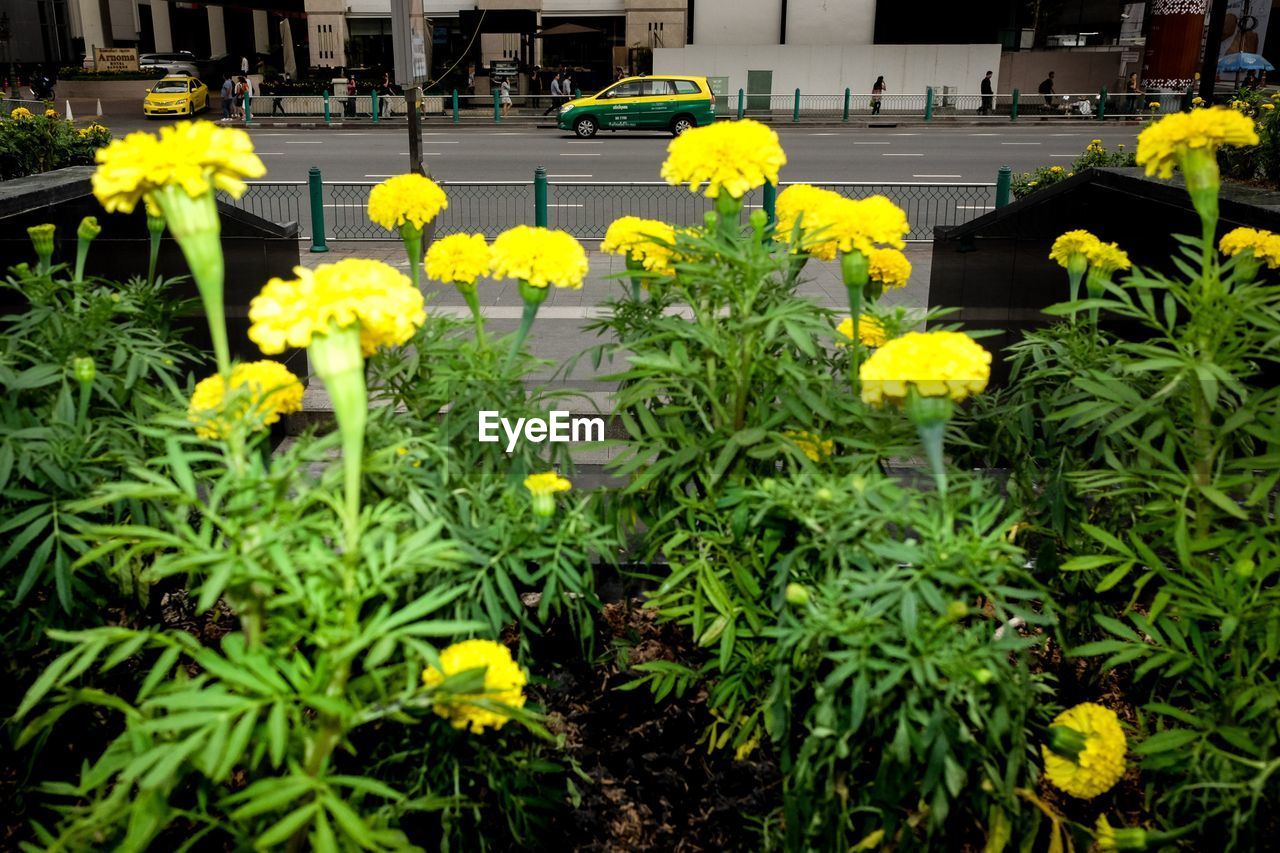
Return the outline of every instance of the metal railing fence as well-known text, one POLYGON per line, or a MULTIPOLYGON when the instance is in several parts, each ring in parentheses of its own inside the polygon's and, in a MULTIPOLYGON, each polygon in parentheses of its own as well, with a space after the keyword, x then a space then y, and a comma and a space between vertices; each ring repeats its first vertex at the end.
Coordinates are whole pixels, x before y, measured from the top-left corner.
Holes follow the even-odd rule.
MULTIPOLYGON (((678 227, 699 225, 712 207, 712 201, 685 188, 658 182, 628 183, 576 182, 547 182, 546 207, 542 213, 549 227, 566 231, 581 240, 602 240, 610 223, 621 216, 630 215, 662 220, 678 227)), ((324 240, 393 240, 399 237, 370 221, 367 214, 368 193, 377 182, 317 182, 309 187, 308 182, 251 182, 242 198, 234 200, 222 193, 219 200, 276 223, 298 222, 300 238, 316 240, 312 199, 320 199, 324 240)), ((907 240, 931 241, 934 227, 960 225, 996 207, 995 183, 890 183, 834 182, 817 184, 853 199, 883 194, 906 211, 911 228, 907 240)), ((539 222, 534 181, 506 182, 441 182, 450 202, 434 223, 437 237, 457 233, 480 233, 490 238, 515 225, 539 222)), ((757 189, 743 198, 746 210, 763 206, 764 194, 757 189)))

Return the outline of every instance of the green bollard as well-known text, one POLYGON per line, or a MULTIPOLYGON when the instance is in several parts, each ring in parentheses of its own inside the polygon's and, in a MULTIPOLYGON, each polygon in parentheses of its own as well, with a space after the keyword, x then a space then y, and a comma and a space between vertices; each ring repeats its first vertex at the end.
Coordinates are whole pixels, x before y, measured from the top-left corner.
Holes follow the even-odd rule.
POLYGON ((740 121, 744 117, 745 107, 745 95, 744 91, 741 87, 738 92, 737 111, 737 117, 740 121))
POLYGON ((373 123, 377 123, 379 119, 379 112, 378 93, 375 88, 371 93, 371 118, 373 123))
POLYGON ((1193 108, 1194 88, 1193 84, 1189 84, 1185 93, 1182 99, 1182 111, 1189 111, 1193 108))
POLYGON ((794 93, 793 114, 792 119, 793 123, 798 123, 800 119, 800 113, 801 93, 799 88, 796 88, 794 93))
POLYGON ((1097 114, 1096 116, 1097 120, 1102 120, 1105 118, 1108 93, 1106 86, 1102 86, 1099 95, 1099 104, 1097 114))
POLYGON ((252 110, 251 105, 252 97, 247 91, 244 95, 244 122, 247 124, 252 121, 252 110))
POLYGON ((546 168, 539 165, 534 172, 535 226, 544 228, 548 227, 548 182, 546 168))
POLYGON ((500 107, 500 95, 498 91, 493 91, 493 100, 494 122, 498 124, 501 120, 500 107))
POLYGON ((312 244, 310 248, 310 253, 324 253, 329 251, 325 241, 325 223, 323 209, 323 188, 320 168, 313 166, 309 170, 308 182, 310 199, 312 232, 312 244))
POLYGON ((932 87, 926 87, 925 100, 924 121, 931 121, 933 116, 934 91, 932 87))
POLYGON ((995 207, 998 209, 1006 206, 1010 203, 1011 193, 1011 178, 1012 172, 1010 166, 1004 165, 999 168, 997 176, 995 207))
POLYGON ((777 185, 771 182, 765 182, 763 189, 763 208, 767 216, 767 223, 771 226, 776 223, 776 205, 777 185))
POLYGON ((331 124, 330 92, 325 91, 323 96, 324 100, 324 119, 326 124, 331 124))
POLYGON ((848 123, 850 112, 851 92, 850 88, 847 87, 844 92, 843 111, 842 120, 848 123))
POLYGON ((1014 88, 1011 95, 1011 121, 1016 121, 1018 117, 1019 100, 1020 96, 1020 89, 1014 88))
POLYGON ((455 88, 452 92, 452 120, 455 124, 459 123, 459 99, 458 92, 455 88))

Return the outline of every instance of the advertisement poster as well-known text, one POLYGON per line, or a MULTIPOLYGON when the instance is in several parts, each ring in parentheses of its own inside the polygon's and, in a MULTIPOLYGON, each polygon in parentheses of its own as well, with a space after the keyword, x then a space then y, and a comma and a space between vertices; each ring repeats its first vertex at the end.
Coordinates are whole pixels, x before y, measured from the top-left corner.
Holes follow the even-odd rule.
POLYGON ((1261 55, 1271 12, 1271 0, 1227 0, 1227 8, 1219 54, 1219 59, 1233 53, 1252 53, 1261 55))

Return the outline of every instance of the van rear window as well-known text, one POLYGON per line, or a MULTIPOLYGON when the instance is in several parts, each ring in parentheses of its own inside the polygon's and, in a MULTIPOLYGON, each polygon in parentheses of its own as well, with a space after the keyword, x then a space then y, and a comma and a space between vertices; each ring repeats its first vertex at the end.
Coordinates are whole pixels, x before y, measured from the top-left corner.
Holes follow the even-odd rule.
POLYGON ((701 91, 699 87, 695 82, 687 80, 675 80, 674 83, 677 94, 685 95, 690 94, 699 94, 701 91))

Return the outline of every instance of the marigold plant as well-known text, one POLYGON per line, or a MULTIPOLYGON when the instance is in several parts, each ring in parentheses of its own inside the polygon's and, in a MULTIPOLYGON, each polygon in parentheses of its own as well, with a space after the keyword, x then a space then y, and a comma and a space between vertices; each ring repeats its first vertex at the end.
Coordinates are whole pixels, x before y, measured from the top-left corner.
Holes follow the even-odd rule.
POLYGON ((486 728, 501 729, 511 717, 500 706, 518 709, 523 707, 526 701, 523 690, 527 682, 526 676, 504 645, 490 640, 472 639, 450 645, 439 654, 440 668, 431 666, 424 670, 422 678, 426 687, 437 687, 451 677, 475 670, 484 670, 481 689, 473 693, 443 695, 433 706, 433 710, 456 728, 466 728, 475 734, 482 734, 486 728))

